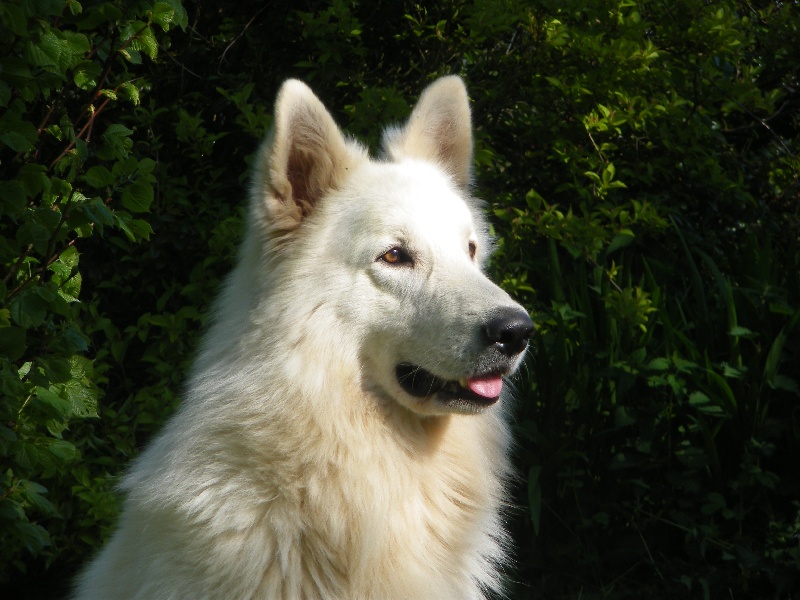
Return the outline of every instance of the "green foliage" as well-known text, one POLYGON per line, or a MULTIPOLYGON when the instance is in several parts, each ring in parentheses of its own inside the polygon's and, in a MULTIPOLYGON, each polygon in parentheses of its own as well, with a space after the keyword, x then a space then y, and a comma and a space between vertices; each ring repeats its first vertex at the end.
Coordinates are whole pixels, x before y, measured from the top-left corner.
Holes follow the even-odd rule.
POLYGON ((174 24, 186 27, 186 13, 178 2, 141 3, 133 7, 120 3, 11 0, 0 7, 0 189, 0 262, 4 266, 0 291, 0 366, 3 390, 0 399, 0 455, 4 459, 0 491, 0 526, 4 541, 0 553, 0 580, 23 568, 29 555, 57 556, 49 523, 64 519, 70 502, 68 486, 82 479, 80 442, 69 431, 82 420, 98 416, 99 384, 103 384, 102 367, 98 371, 89 333, 97 320, 88 309, 83 284, 87 274, 81 263, 84 248, 95 238, 109 244, 120 231, 131 243, 147 240, 152 232, 149 223, 137 216, 148 212, 153 199, 155 161, 135 150, 136 132, 120 122, 130 107, 138 105, 145 82, 137 72, 142 64, 142 53, 155 60, 158 46, 155 24, 165 32, 174 24), (49 491, 50 482, 67 488, 54 496, 49 491))
POLYGON ((513 598, 788 598, 800 593, 800 477, 790 458, 800 454, 800 252, 798 122, 800 98, 800 10, 797 3, 681 2, 475 0, 424 4, 313 0, 298 8, 287 2, 186 3, 170 2, 7 1, 0 6, 0 257, 4 266, 0 313, 0 412, 2 575, 20 582, 10 590, 29 592, 46 567, 69 578, 79 561, 103 542, 117 513, 114 479, 174 408, 209 302, 238 244, 246 166, 271 123, 270 108, 279 83, 290 75, 308 80, 345 126, 375 147, 383 123, 402 120, 425 82, 448 72, 464 75, 472 97, 476 136, 476 178, 499 239, 493 268, 504 287, 531 307, 538 328, 530 359, 516 384, 519 484, 513 521, 519 567, 508 576, 513 598))
MULTIPOLYGON (((493 206, 503 232, 498 263, 507 287, 536 307, 537 337, 526 380, 534 396, 520 409, 521 467, 530 477, 523 497, 530 508, 519 524, 532 532, 523 545, 524 580, 534 582, 518 597, 722 597, 765 598, 797 592, 799 547, 790 537, 798 528, 798 475, 782 460, 798 451, 798 400, 800 292, 797 213, 799 162, 795 152, 798 120, 781 114, 800 99, 784 82, 797 80, 796 50, 776 48, 797 34, 800 22, 796 7, 758 9, 732 4, 611 3, 569 3, 518 12, 514 52, 486 57, 481 73, 492 81, 475 100, 492 106, 489 181, 509 194, 493 206), (523 75, 510 79, 499 74, 512 70, 523 75)), ((479 21, 491 40, 491 21, 479 21)))

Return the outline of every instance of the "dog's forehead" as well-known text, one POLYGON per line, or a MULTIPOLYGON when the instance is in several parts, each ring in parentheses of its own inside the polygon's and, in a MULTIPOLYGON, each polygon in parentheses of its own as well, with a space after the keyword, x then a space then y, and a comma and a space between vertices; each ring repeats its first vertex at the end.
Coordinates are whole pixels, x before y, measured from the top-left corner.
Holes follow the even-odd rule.
POLYGON ((381 222, 388 226, 414 223, 416 227, 429 226, 438 230, 447 229, 469 233, 474 227, 472 212, 462 196, 460 191, 443 171, 431 163, 410 160, 397 163, 373 164, 373 172, 365 193, 369 196, 367 204, 371 220, 381 222))

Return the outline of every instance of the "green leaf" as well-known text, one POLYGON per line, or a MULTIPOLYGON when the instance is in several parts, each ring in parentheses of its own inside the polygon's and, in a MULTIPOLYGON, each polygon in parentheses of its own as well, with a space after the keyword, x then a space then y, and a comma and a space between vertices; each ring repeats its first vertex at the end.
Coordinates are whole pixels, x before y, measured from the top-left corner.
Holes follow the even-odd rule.
POLYGON ((42 387, 37 387, 35 395, 38 401, 43 405, 49 408, 59 419, 67 420, 72 414, 72 405, 70 401, 63 398, 57 393, 42 387))
POLYGON ((163 4, 168 4, 174 12, 172 19, 172 23, 184 30, 186 30, 188 23, 188 14, 181 1, 182 0, 164 0, 163 4))
POLYGON ((14 431, 5 426, 0 424, 0 448, 2 448, 4 452, 7 451, 9 442, 12 443, 17 441, 18 439, 14 431))
POLYGON ((59 40, 52 31, 46 31, 35 41, 28 41, 26 49, 26 58, 27 62, 36 67, 52 69, 57 66, 60 57, 61 51, 59 40))
MULTIPOLYGON (((125 26, 122 33, 123 38, 128 45, 120 51, 124 54, 126 51, 144 52, 152 61, 156 58, 158 53, 158 44, 152 29, 148 24, 140 21, 134 21, 125 26)), ((128 54, 126 58, 131 59, 132 54, 128 54)))
POLYGON ((153 200, 154 194, 152 185, 140 180, 137 180, 123 189, 122 196, 122 205, 129 210, 133 212, 139 213, 148 211, 153 200))
POLYGON ((85 384, 79 381, 73 380, 66 384, 65 389, 68 398, 71 404, 71 414, 79 418, 93 417, 97 417, 97 407, 98 393, 96 388, 89 384, 85 384))
POLYGON ((119 91, 126 97, 135 105, 138 106, 140 103, 140 91, 138 87, 131 83, 124 83, 119 87, 119 91))
POLYGON ((176 17, 176 12, 174 7, 165 2, 156 2, 151 13, 151 20, 158 25, 166 32, 176 17))
POLYGON ((2 23, 16 36, 22 38, 26 37, 28 33, 27 22, 27 18, 21 7, 10 2, 3 2, 0 6, 0 13, 2 16, 2 23))
POLYGON ((136 241, 147 240, 152 233, 152 229, 149 223, 143 220, 133 219, 129 213, 119 211, 114 214, 116 224, 126 235, 132 241, 136 241))
POLYGON ((70 55, 70 61, 69 65, 73 67, 78 64, 77 57, 81 57, 90 51, 91 45, 85 34, 65 30, 59 32, 62 40, 64 51, 70 55))
POLYGON ((32 289, 27 289, 14 298, 11 302, 10 309, 10 316, 15 323, 24 328, 32 328, 37 327, 43 323, 47 315, 48 303, 32 289))
POLYGON ((94 188, 104 188, 113 184, 114 182, 114 178, 109 169, 103 166, 93 166, 88 170, 84 176, 84 179, 88 185, 94 188))
POLYGON ((776 374, 769 383, 775 389, 786 391, 800 396, 800 386, 797 381, 785 375, 776 374))
POLYGON ((129 47, 119 50, 119 53, 129 62, 135 65, 142 65, 142 60, 141 55, 138 50, 133 49, 129 47))
POLYGON ((110 152, 110 157, 114 157, 120 160, 128 158, 133 143, 129 136, 134 132, 121 124, 112 124, 106 130, 102 136, 107 145, 106 147, 110 152))
POLYGON ((689 398, 689 404, 701 412, 713 416, 724 416, 725 412, 719 405, 712 403, 711 399, 705 394, 702 392, 696 391, 691 394, 689 398))
POLYGON ((47 359, 42 364, 46 376, 51 383, 64 383, 70 381, 71 377, 71 366, 68 360, 59 356, 55 356, 47 359))
POLYGON ((736 325, 732 327, 728 332, 730 336, 735 337, 742 337, 752 339, 758 336, 751 330, 745 327, 736 325))
POLYGON ((102 73, 102 67, 99 63, 92 61, 83 61, 77 65, 73 71, 73 82, 80 88, 86 90, 91 90, 96 87, 102 73))
POLYGON ((602 184, 600 176, 596 173, 592 171, 586 171, 582 174, 590 179, 593 182, 597 184, 602 184))
POLYGON ((136 171, 141 175, 150 175, 156 167, 157 163, 153 159, 147 158, 143 158, 136 163, 136 171))
POLYGON ((741 378, 745 376, 746 372, 746 367, 739 367, 732 365, 728 363, 723 363, 723 376, 727 378, 741 378))
POLYGON ((78 272, 73 273, 59 286, 58 292, 60 297, 69 303, 78 302, 82 283, 82 275, 78 272))
POLYGON ((104 226, 112 226, 115 222, 114 214, 104 202, 100 198, 94 197, 88 203, 81 206, 80 209, 83 210, 89 220, 97 225, 98 231, 102 234, 104 226))
POLYGON ((83 57, 90 49, 88 38, 82 33, 52 29, 47 29, 41 33, 38 39, 27 41, 25 55, 27 62, 34 66, 55 74, 62 79, 66 79, 66 72, 80 63, 83 57))
POLYGON ((15 110, 9 110, 0 119, 0 141, 15 152, 22 153, 27 153, 34 149, 37 138, 37 132, 36 128, 32 123, 22 120, 20 115, 15 110))
POLYGON ((17 239, 21 246, 32 245, 38 254, 42 255, 46 253, 48 247, 51 234, 50 229, 39 223, 31 221, 22 224, 17 232, 17 239))
MULTIPOLYGON (((88 352, 88 340, 85 335, 74 329, 68 329, 61 333, 58 339, 67 354, 80 353, 88 352)), ((73 361, 76 357, 72 357, 73 361)))
POLYGON ((608 256, 616 251, 628 246, 634 241, 635 237, 632 233, 618 233, 611 241, 606 249, 606 255, 608 256))
POLYGON ((17 484, 20 490, 22 497, 35 509, 48 516, 53 516, 57 514, 57 511, 51 502, 43 495, 47 493, 47 488, 37 483, 30 481, 21 480, 17 484))
POLYGON ((44 548, 51 544, 50 536, 46 530, 40 525, 27 522, 13 522, 9 528, 10 534, 30 553, 36 555, 44 548))
POLYGON ((37 447, 32 443, 24 441, 18 444, 14 457, 17 464, 22 468, 28 471, 33 470, 39 464, 38 455, 39 453, 37 447))
POLYGON ((80 453, 74 445, 64 440, 54 439, 48 441, 47 450, 62 461, 67 463, 72 462, 80 458, 80 453))
POLYGON ((80 255, 77 249, 73 245, 60 253, 58 261, 71 269, 77 268, 79 263, 80 255))
POLYGON ((47 174, 47 170, 46 166, 32 163, 27 163, 19 171, 15 180, 22 182, 25 188, 27 197, 32 199, 42 193, 47 194, 51 186, 51 181, 47 174))
POLYGON ((113 137, 125 137, 130 135, 134 132, 126 126, 119 124, 110 124, 104 134, 104 136, 113 137))

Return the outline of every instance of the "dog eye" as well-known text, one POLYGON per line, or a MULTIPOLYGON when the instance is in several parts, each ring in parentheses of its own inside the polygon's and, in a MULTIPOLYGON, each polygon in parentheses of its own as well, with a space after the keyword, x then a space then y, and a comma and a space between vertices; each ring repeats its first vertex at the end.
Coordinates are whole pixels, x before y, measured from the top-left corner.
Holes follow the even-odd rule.
POLYGON ((389 250, 379 257, 379 260, 391 265, 403 265, 405 264, 412 265, 413 261, 409 254, 399 247, 394 247, 389 250))
POLYGON ((468 245, 468 249, 470 258, 474 260, 476 253, 476 246, 475 242, 470 241, 468 245))

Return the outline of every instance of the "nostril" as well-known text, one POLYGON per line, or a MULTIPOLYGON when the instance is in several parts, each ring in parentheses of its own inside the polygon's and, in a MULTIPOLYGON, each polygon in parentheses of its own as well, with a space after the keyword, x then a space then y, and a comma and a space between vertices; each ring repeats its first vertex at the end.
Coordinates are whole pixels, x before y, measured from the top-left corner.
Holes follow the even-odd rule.
POLYGON ((520 353, 525 349, 534 329, 533 323, 528 314, 522 308, 502 308, 495 312, 489 321, 485 324, 484 331, 489 342, 495 345, 500 352, 508 356, 520 353))

